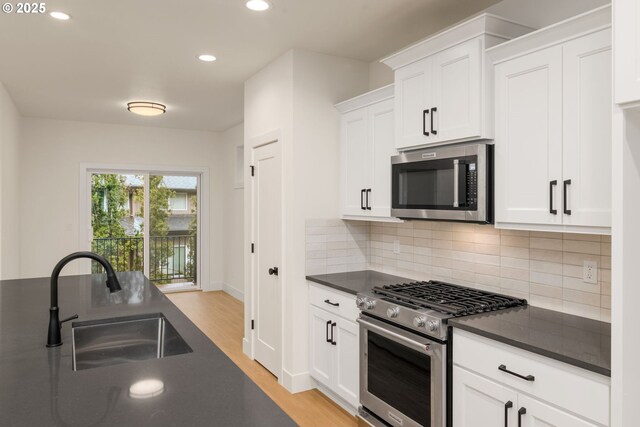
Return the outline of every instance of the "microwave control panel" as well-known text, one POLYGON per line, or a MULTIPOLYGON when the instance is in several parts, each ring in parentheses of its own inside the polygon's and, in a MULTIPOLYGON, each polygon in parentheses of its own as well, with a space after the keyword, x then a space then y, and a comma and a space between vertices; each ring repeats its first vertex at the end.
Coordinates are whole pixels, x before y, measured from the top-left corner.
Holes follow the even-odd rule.
POLYGON ((477 176, 476 163, 469 163, 467 166, 467 177, 466 181, 467 189, 467 198, 466 202, 467 207, 475 207, 477 204, 477 176))

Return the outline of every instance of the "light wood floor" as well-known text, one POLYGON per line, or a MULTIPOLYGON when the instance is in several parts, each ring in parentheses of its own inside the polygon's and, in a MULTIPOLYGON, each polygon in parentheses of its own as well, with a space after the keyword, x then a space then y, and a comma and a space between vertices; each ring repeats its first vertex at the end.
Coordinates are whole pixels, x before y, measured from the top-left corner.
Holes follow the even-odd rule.
POLYGON ((299 425, 305 427, 340 427, 345 426, 354 427, 358 425, 356 419, 334 403, 319 391, 315 390, 292 394, 279 384, 274 376, 258 363, 248 358, 242 351, 243 325, 243 304, 223 291, 215 292, 189 292, 168 294, 167 297, 192 321, 281 408, 299 425))

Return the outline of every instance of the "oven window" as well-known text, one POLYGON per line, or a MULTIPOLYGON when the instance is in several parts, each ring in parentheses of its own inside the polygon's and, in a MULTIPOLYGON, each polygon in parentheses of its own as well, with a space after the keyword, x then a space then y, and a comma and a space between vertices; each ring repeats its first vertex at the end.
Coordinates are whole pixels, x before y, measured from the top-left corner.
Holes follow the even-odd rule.
POLYGON ((474 208, 475 188, 473 184, 476 174, 476 168, 477 156, 458 157, 459 162, 458 173, 458 201, 454 200, 454 185, 455 181, 454 172, 454 158, 396 164, 392 165, 392 206, 396 209, 452 210, 474 208), (458 202, 458 207, 454 208, 454 202, 458 202))
POLYGON ((367 361, 367 391, 374 395, 421 425, 427 427, 431 426, 431 361, 429 356, 411 349, 381 336, 368 330, 367 361))

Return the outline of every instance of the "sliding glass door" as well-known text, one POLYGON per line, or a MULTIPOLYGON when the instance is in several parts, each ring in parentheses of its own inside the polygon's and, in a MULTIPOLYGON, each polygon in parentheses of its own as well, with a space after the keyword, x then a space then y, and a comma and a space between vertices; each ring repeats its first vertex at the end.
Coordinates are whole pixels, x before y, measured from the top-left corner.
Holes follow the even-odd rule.
MULTIPOLYGON (((178 290, 198 286, 199 204, 199 176, 139 173, 91 172, 91 250, 106 257, 117 271, 141 271, 162 290, 178 290)), ((101 267, 94 262, 93 272, 101 272, 101 267)))

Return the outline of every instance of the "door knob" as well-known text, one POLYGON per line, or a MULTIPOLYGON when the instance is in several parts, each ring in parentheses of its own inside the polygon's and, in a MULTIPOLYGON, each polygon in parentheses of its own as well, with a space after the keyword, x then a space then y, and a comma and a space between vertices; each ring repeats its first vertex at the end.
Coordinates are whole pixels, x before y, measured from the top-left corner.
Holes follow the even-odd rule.
POLYGON ((278 267, 274 267, 269 269, 268 271, 269 275, 273 275, 278 276, 278 267))

